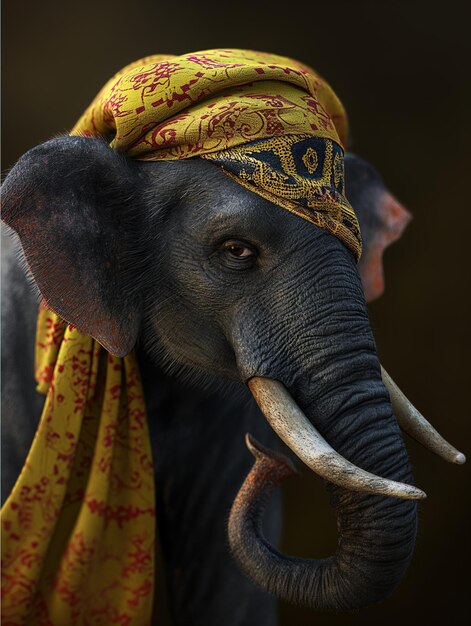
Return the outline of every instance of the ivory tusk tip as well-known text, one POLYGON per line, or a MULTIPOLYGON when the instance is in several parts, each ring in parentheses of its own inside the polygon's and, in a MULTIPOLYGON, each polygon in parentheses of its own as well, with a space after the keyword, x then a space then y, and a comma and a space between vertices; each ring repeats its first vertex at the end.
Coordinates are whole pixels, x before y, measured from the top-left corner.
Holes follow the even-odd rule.
POLYGON ((381 372, 383 381, 390 395, 393 411, 400 426, 404 430, 417 441, 446 461, 461 465, 466 462, 466 457, 447 442, 431 425, 410 402, 391 378, 385 369, 381 365, 381 372))
POLYGON ((426 499, 427 498, 427 494, 423 491, 421 489, 415 488, 416 494, 413 499, 420 500, 426 499))
POLYGON ((466 456, 462 453, 459 452, 455 455, 454 462, 455 463, 459 465, 463 465, 466 461, 466 456))

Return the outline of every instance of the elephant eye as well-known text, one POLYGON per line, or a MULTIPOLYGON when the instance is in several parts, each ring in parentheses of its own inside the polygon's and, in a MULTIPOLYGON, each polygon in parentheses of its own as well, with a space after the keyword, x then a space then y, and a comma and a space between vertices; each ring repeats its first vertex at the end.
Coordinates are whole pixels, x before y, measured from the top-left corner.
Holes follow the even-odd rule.
POLYGON ((253 247, 245 242, 234 240, 229 240, 224 243, 222 247, 228 256, 234 259, 246 260, 247 259, 256 257, 256 252, 253 247))

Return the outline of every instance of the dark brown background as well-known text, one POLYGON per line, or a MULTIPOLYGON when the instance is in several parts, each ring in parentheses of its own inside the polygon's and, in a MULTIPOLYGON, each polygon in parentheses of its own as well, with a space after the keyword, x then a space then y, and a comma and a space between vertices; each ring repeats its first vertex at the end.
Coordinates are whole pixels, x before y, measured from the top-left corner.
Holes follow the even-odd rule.
MULTIPOLYGON (((70 128, 103 83, 121 66, 144 55, 163 52, 180 53, 214 47, 247 47, 293 56, 318 69, 334 87, 349 111, 355 151, 376 164, 392 191, 416 216, 402 241, 388 250, 385 261, 387 293, 369 308, 382 362, 432 423, 466 453, 470 454, 469 365, 470 211, 468 146, 470 138, 469 20, 463 9, 465 2, 444 1, 435 7, 430 2, 332 1, 227 2, 133 1, 31 2, 3 0, 3 171, 30 147, 70 128)), ((470 616, 469 582, 470 466, 452 467, 407 440, 418 485, 428 493, 428 500, 420 504, 420 528, 415 556, 408 575, 394 597, 376 607, 350 615, 325 615, 283 605, 281 609, 283 625, 395 625, 402 623, 457 625, 470 616)), ((288 487, 283 550, 306 556, 325 556, 336 548, 335 523, 320 482, 308 474, 288 487)))

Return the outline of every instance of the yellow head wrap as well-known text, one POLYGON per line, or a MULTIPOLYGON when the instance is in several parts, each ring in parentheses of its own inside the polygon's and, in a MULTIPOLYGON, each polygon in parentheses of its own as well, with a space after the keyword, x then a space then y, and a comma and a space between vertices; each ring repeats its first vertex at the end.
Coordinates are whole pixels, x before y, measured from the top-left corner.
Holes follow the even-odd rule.
MULTIPOLYGON (((41 421, 21 475, 2 510, 2 615, 4 626, 41 625, 123 624, 141 626, 150 624, 153 593, 155 514, 153 473, 145 404, 134 354, 121 359, 108 354, 96 341, 63 321, 54 313, 42 307, 38 319, 36 350, 36 375, 39 392, 47 394, 41 421)), ((328 84, 311 69, 289 58, 242 50, 211 50, 177 57, 151 56, 125 67, 106 84, 70 133, 106 137, 114 149, 125 151, 130 157, 146 160, 184 159, 198 155, 213 161, 244 186, 338 236, 358 257, 361 249, 358 222, 343 194, 343 149, 348 129, 344 109, 328 84)))
POLYGON ((264 197, 337 236, 350 248, 358 259, 361 252, 361 241, 358 223, 354 212, 344 195, 343 147, 346 141, 348 128, 345 110, 330 86, 313 70, 292 59, 265 53, 242 50, 210 50, 176 57, 156 55, 139 60, 120 71, 102 89, 71 132, 77 134, 107 137, 112 147, 140 160, 173 160, 201 156, 218 164, 238 182, 264 197))

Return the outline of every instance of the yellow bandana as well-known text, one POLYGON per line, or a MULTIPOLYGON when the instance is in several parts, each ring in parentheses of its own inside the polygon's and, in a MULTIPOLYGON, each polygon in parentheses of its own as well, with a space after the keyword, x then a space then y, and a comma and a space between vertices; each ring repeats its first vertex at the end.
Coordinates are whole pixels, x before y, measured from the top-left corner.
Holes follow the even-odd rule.
MULTIPOLYGON (((62 321, 57 315, 42 307, 38 320, 36 351, 38 390, 47 396, 36 436, 21 474, 2 511, 2 617, 4 626, 58 626, 107 625, 145 626, 150 624, 153 594, 155 518, 153 473, 145 401, 134 354, 121 359, 110 355, 95 340, 62 321)), ((105 137, 112 147, 140 160, 168 160, 202 156, 215 162, 239 183, 339 237, 359 257, 361 246, 357 220, 343 193, 343 148, 348 130, 344 108, 327 83, 311 69, 291 59, 258 52, 239 50, 211 50, 177 57, 151 56, 125 67, 107 83, 72 130, 71 134, 105 137)))

